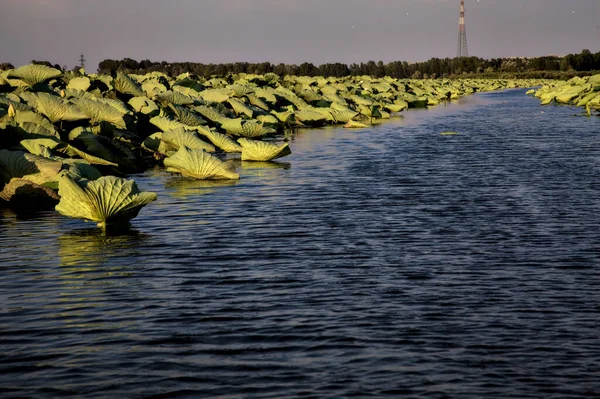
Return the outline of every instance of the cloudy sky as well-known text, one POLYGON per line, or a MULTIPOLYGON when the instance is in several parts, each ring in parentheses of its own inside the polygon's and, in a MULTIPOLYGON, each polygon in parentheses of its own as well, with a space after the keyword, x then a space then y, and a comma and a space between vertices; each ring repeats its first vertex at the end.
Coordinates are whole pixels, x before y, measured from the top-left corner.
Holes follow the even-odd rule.
MULTIPOLYGON (((101 60, 124 58, 211 63, 244 61, 253 62, 291 63, 364 62, 371 60, 388 62, 395 60, 417 61, 437 57, 453 57, 456 52, 459 0, 0 0, 0 62, 10 62, 17 66, 25 64, 33 59, 50 61, 70 68, 78 63, 79 55, 83 52, 88 60, 87 69, 94 71, 101 60)), ((465 0, 469 53, 478 57, 533 56, 574 53, 586 48, 594 52, 600 51, 600 0, 465 0)))

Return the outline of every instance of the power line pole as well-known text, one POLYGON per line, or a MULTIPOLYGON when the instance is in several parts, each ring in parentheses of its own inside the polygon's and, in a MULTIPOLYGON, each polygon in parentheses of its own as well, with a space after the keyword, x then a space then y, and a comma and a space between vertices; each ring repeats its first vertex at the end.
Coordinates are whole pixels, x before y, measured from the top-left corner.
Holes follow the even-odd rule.
POLYGON ((85 58, 83 52, 80 56, 79 63, 80 61, 80 68, 85 68, 86 59, 85 58))
POLYGON ((458 58, 464 57, 468 57, 468 51, 466 31, 465 20, 465 11, 464 0, 461 0, 459 25, 458 42, 456 56, 458 58))

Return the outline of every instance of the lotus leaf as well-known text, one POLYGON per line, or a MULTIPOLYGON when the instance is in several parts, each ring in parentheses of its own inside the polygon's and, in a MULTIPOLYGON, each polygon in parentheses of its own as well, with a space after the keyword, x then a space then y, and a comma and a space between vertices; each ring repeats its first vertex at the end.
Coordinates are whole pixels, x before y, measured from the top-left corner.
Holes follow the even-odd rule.
POLYGON ((363 97, 355 95, 353 95, 352 94, 351 99, 355 104, 365 106, 371 106, 373 103, 373 101, 374 100, 363 97))
POLYGON ((154 116, 158 115, 159 111, 160 111, 158 107, 155 102, 144 96, 134 97, 129 100, 128 103, 136 112, 142 113, 146 115, 150 115, 154 116))
POLYGON ((316 125, 323 124, 327 119, 327 117, 320 113, 313 110, 306 109, 304 110, 298 110, 295 114, 296 119, 304 124, 316 125))
POLYGON ((227 89, 219 88, 221 89, 207 89, 200 92, 200 96, 205 100, 210 102, 223 103, 229 100, 231 96, 231 91, 227 89))
POLYGON ((364 123, 355 121, 354 120, 350 120, 342 127, 347 128, 366 128, 370 126, 365 124, 364 123))
POLYGON ((60 121, 76 121, 85 119, 89 119, 87 115, 75 105, 69 101, 57 96, 41 92, 39 93, 28 93, 28 95, 24 97, 30 105, 31 105, 40 113, 44 115, 53 123, 60 121))
POLYGON ((263 123, 264 124, 277 125, 279 124, 279 120, 274 115, 270 114, 265 114, 263 115, 258 115, 256 118, 258 121, 263 123))
POLYGON ((158 152, 159 148, 162 138, 162 132, 158 132, 149 136, 144 140, 141 147, 152 152, 158 152))
POLYGON ((29 86, 33 86, 51 79, 61 76, 62 72, 60 70, 43 65, 39 65, 29 64, 16 69, 10 71, 7 77, 10 78, 15 78, 21 80, 29 86))
POLYGON ((346 123, 358 116, 358 113, 354 111, 349 111, 331 110, 330 112, 333 118, 334 122, 339 123, 346 123))
POLYGON ((192 111, 187 108, 170 104, 169 103, 169 108, 173 111, 177 118, 180 122, 187 126, 196 126, 205 125, 206 121, 192 111))
POLYGON ((267 102, 274 104, 277 102, 277 99, 274 94, 275 94, 275 90, 269 87, 262 87, 264 88, 259 88, 255 89, 254 94, 257 97, 263 99, 267 102))
POLYGON ((126 129, 126 124, 123 118, 123 113, 114 107, 100 100, 89 98, 77 98, 72 100, 73 103, 78 106, 81 111, 88 116, 92 124, 98 124, 102 122, 106 122, 122 129, 126 129))
POLYGON ((250 86, 246 85, 234 84, 228 87, 228 89, 230 89, 233 97, 237 97, 240 98, 248 95, 254 92, 254 88, 250 86))
POLYGON ((181 146, 176 154, 165 159, 164 162, 168 172, 178 173, 184 176, 202 180, 218 180, 229 179, 236 180, 241 177, 236 173, 231 163, 222 161, 218 158, 210 154, 203 150, 191 150, 185 146, 181 146))
POLYGON ((70 80, 67 86, 67 89, 74 90, 82 91, 85 92, 89 89, 91 85, 91 81, 88 77, 82 76, 84 77, 77 77, 70 80))
POLYGON ((161 102, 165 106, 170 104, 179 105, 187 105, 194 104, 195 100, 191 97, 182 93, 175 91, 168 91, 158 94, 154 97, 156 100, 161 102))
POLYGON ((16 110, 13 119, 25 132, 31 134, 30 138, 35 138, 35 136, 50 136, 60 138, 59 134, 51 122, 37 113, 29 111, 20 111, 16 110))
POLYGON ((40 185, 49 182, 56 181, 58 174, 62 167, 62 163, 39 156, 19 151, 0 150, 0 174, 2 178, 2 182, 7 183, 14 178, 18 178, 25 179, 40 185))
POLYGON ((51 157, 51 153, 48 151, 55 148, 62 143, 54 139, 48 138, 41 138, 39 139, 26 139, 21 141, 20 143, 29 153, 47 158, 51 157))
POLYGON ((55 209, 64 216, 96 222, 99 227, 105 228, 112 225, 127 225, 131 219, 135 218, 142 207, 157 199, 157 194, 149 192, 141 192, 134 181, 112 176, 105 176, 92 181, 84 180, 74 181, 67 175, 62 175, 59 180, 59 194, 61 198, 55 209))
POLYGON ((263 100, 256 96, 251 94, 250 93, 247 97, 250 103, 251 104, 263 110, 268 112, 270 109, 269 105, 264 102, 263 100))
POLYGON ((291 154, 291 151, 287 142, 281 145, 277 145, 272 143, 262 141, 252 140, 244 138, 240 138, 238 141, 242 148, 242 160, 247 161, 269 161, 286 156, 291 154))
POLYGON ((211 143, 223 151, 229 153, 240 153, 242 149, 240 145, 236 142, 226 135, 212 130, 205 127, 198 127, 197 129, 198 133, 209 139, 211 143))
POLYGON ((82 161, 78 161, 71 164, 68 170, 68 174, 73 180, 77 181, 83 179, 92 180, 96 180, 103 176, 101 174, 97 169, 91 165, 82 161))
POLYGON ((252 121, 243 121, 241 118, 229 120, 222 124, 221 128, 229 133, 235 135, 250 138, 254 138, 263 136, 269 134, 275 133, 276 131, 272 129, 265 128, 262 122, 252 121))
POLYGON ((213 107, 205 106, 197 106, 193 108, 196 112, 200 113, 203 117, 213 122, 221 124, 230 119, 213 107))
POLYGON ((142 89, 146 94, 147 98, 152 98, 157 95, 165 92, 168 90, 166 86, 158 82, 154 81, 147 81, 142 84, 142 89))
POLYGON ((142 89, 139 83, 126 74, 119 71, 116 76, 113 80, 113 85, 115 90, 120 93, 125 95, 134 96, 132 97, 144 96, 146 93, 142 89))
POLYGON ((168 156, 170 152, 176 151, 183 146, 187 147, 194 150, 205 150, 208 152, 215 152, 215 147, 211 144, 204 141, 199 138, 196 132, 188 131, 182 128, 165 131, 162 135, 161 141, 167 145, 166 151, 168 156))
POLYGON ((291 111, 282 111, 284 112, 271 111, 271 115, 272 114, 280 121, 284 123, 294 123, 295 121, 295 113, 291 111))
POLYGON ((239 100, 235 98, 230 98, 228 101, 237 115, 243 114, 249 117, 249 118, 253 118, 254 113, 252 109, 249 108, 246 104, 239 100))

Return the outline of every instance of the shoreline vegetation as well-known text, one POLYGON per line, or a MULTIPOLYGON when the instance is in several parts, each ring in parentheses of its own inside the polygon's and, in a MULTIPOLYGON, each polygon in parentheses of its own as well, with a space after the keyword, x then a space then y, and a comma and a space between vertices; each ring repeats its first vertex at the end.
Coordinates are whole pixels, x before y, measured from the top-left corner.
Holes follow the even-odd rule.
MULTIPOLYGON (((274 73, 282 78, 287 75, 306 76, 340 77, 369 75, 376 78, 391 77, 401 79, 472 78, 495 79, 549 79, 566 80, 576 77, 589 76, 600 73, 600 52, 594 53, 585 48, 581 52, 562 56, 550 55, 538 57, 510 57, 485 59, 477 57, 435 58, 419 62, 393 61, 388 63, 371 61, 351 64, 337 63, 329 63, 317 65, 307 62, 299 64, 273 64, 269 62, 257 62, 213 63, 152 61, 147 59, 139 61, 129 58, 125 58, 121 60, 105 59, 98 64, 97 73, 102 74, 114 74, 118 71, 143 75, 153 72, 161 72, 173 78, 185 73, 189 73, 206 78, 216 75, 222 76, 241 73, 258 74, 274 73)), ((44 65, 66 72, 68 68, 48 61, 38 61, 34 60, 30 63, 44 65)), ((0 63, 0 70, 15 69, 11 63, 0 63)), ((76 66, 71 71, 77 71, 80 66, 76 66)))
POLYGON ((545 103, 556 102, 586 106, 589 113, 600 108, 600 75, 561 82, 536 79, 400 79, 392 77, 353 76, 337 77, 237 73, 221 76, 203 77, 187 72, 174 77, 158 71, 142 74, 114 71, 110 74, 88 74, 83 68, 67 72, 42 64, 29 64, 16 69, 0 71, 0 205, 27 212, 52 208, 65 216, 95 222, 102 228, 127 226, 142 208, 157 198, 155 193, 141 192, 133 180, 127 180, 127 176, 158 166, 186 178, 205 180, 242 179, 235 169, 238 162, 269 162, 292 153, 287 138, 298 128, 337 124, 349 128, 365 128, 411 108, 431 107, 472 93, 520 87, 543 86, 535 94, 545 103))

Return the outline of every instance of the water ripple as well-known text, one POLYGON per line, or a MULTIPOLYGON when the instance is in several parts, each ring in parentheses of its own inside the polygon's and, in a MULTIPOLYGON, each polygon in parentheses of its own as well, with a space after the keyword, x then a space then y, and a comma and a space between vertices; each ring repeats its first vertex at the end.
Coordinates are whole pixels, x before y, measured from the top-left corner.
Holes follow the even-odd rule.
POLYGON ((285 162, 269 164, 238 163, 242 180, 230 183, 190 182, 158 169, 134 176, 141 189, 159 192, 159 200, 142 210, 131 231, 105 237, 92 226, 51 213, 16 215, 4 210, 0 215, 0 397, 255 398, 336 398, 340 397, 477 398, 583 398, 600 397, 600 316, 600 236, 597 228, 600 211, 600 119, 575 117, 568 107, 548 107, 542 115, 537 100, 524 96, 523 89, 471 96, 457 104, 413 112, 368 130, 350 131, 338 128, 301 131, 289 142, 294 152, 285 162), (459 135, 441 136, 442 131, 457 131, 459 135))

